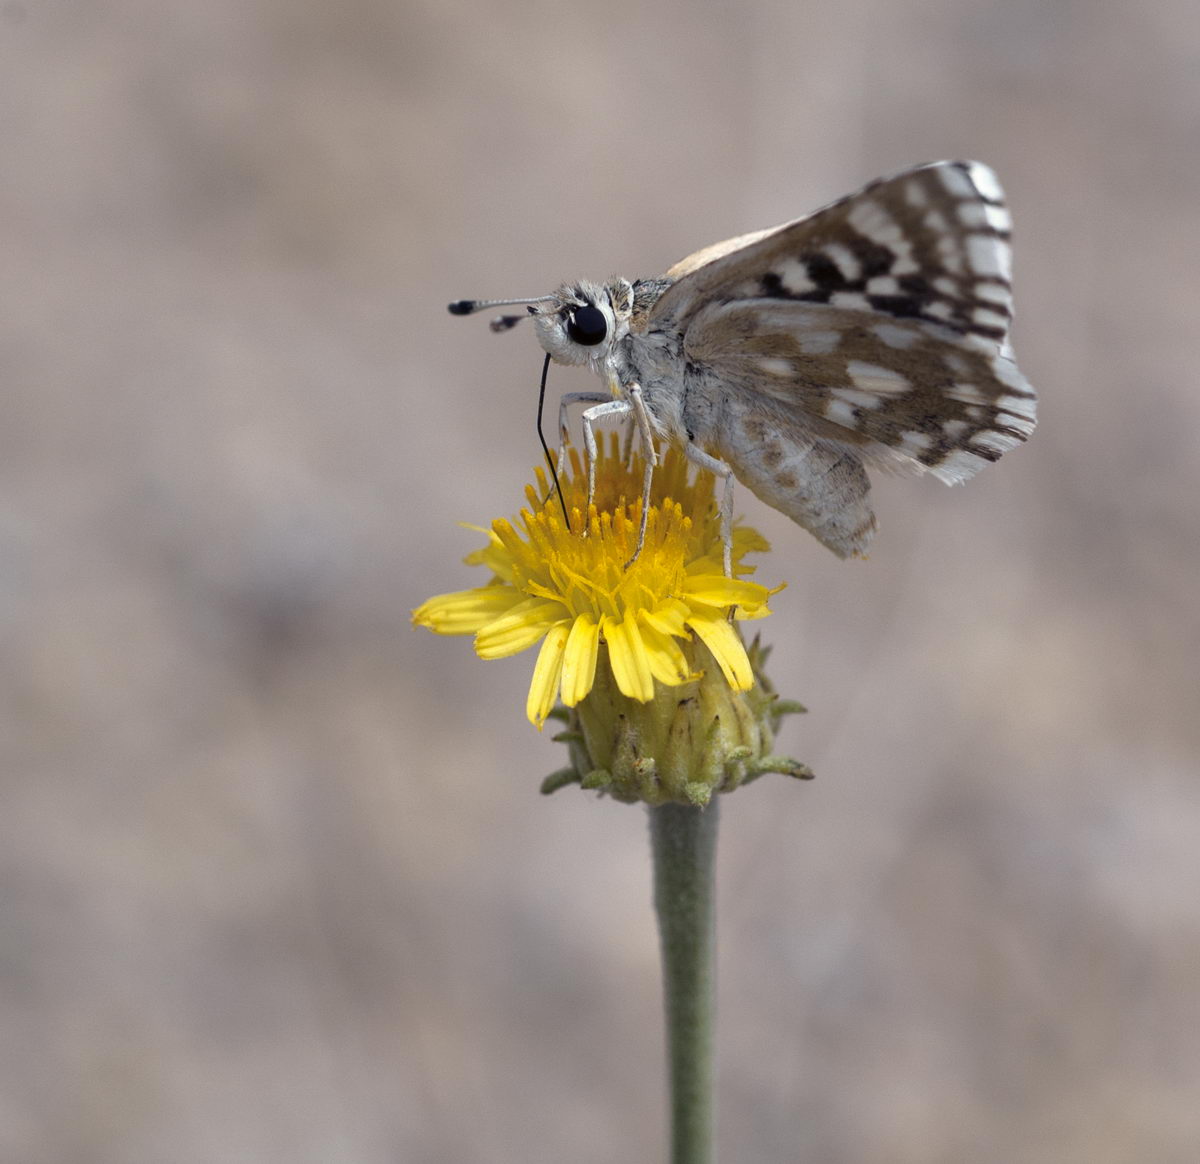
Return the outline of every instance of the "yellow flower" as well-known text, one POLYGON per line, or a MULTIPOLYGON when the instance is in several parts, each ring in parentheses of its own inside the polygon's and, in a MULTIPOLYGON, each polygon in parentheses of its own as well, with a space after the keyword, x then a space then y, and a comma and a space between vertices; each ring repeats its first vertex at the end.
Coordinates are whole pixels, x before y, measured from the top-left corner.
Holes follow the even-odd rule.
POLYGON ((540 468, 515 525, 502 517, 492 523, 488 545, 465 560, 492 570, 489 585, 431 598, 413 612, 413 622, 442 634, 474 634, 477 654, 486 659, 510 656, 541 642, 527 701, 527 717, 540 728, 559 699, 573 709, 593 690, 598 668, 607 667, 621 695, 644 704, 655 698, 655 685, 678 686, 698 678, 683 647, 697 637, 735 692, 754 688, 755 676, 742 639, 729 620, 766 617, 768 596, 776 592, 743 577, 754 571, 741 563, 745 554, 769 549, 756 531, 741 526, 733 531, 734 578, 725 577, 713 475, 702 472, 689 481, 689 463, 672 447, 655 470, 644 547, 632 565, 641 517, 643 465, 640 455, 622 457, 615 435, 599 449, 594 503, 585 517, 587 474, 575 449, 562 487, 571 525, 567 529, 557 494, 540 468))

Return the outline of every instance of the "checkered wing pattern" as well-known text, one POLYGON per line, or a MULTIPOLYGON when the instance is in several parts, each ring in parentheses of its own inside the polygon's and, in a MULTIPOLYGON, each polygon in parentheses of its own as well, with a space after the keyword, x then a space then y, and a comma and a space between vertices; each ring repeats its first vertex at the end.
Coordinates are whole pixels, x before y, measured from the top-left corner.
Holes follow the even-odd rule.
POLYGON ((1013 363, 1007 337, 1011 316, 1011 222, 1000 185, 991 169, 977 162, 938 162, 877 181, 803 219, 699 251, 667 272, 675 279, 650 310, 646 328, 680 334, 687 363, 742 393, 760 396, 770 412, 827 443, 847 447, 874 463, 899 464, 927 471, 950 484, 963 481, 1031 434, 1035 424, 1035 393, 1013 363))

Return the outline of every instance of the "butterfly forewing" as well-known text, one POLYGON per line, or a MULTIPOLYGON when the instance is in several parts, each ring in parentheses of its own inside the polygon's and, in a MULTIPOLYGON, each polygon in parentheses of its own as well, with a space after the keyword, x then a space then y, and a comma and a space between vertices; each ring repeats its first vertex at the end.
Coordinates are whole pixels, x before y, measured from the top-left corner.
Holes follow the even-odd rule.
POLYGON ((947 162, 925 166, 872 184, 796 222, 707 249, 671 268, 678 277, 652 308, 647 326, 680 332, 686 357, 745 392, 760 393, 797 411, 816 437, 851 446, 877 460, 893 458, 926 468, 948 482, 962 481, 1033 432, 1035 395, 1006 353, 1011 310, 1010 219, 995 174, 981 163, 947 162))

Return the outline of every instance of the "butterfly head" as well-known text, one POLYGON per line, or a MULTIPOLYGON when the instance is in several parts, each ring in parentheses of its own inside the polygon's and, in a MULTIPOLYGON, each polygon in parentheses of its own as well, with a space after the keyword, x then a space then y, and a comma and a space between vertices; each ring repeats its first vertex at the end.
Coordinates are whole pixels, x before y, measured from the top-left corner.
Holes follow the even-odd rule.
POLYGON ((582 282, 563 286, 546 302, 529 307, 540 344, 557 364, 588 364, 596 368, 605 363, 614 346, 629 330, 629 317, 633 304, 633 288, 625 279, 615 279, 609 284, 582 282))

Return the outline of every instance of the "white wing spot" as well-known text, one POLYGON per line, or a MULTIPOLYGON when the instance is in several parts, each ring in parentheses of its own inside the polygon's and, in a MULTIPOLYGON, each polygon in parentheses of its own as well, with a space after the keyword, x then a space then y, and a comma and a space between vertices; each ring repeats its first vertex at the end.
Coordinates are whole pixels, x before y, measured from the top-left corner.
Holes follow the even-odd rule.
POLYGON ((824 413, 825 417, 834 422, 852 429, 858 426, 853 406, 845 400, 835 397, 831 397, 825 402, 824 413))
POLYGON ((990 462, 973 453, 969 449, 963 448, 954 451, 940 464, 931 468, 930 472, 936 477, 948 484, 957 484, 966 481, 990 462))
POLYGON ((1036 419, 1031 417, 1014 417, 1005 413, 998 418, 1001 423, 1019 433, 1020 437, 1012 438, 1014 444, 1023 438, 1029 438, 1036 426, 1036 419))
POLYGON ((1008 232, 1012 230, 1012 221, 1011 214, 1006 207, 987 204, 986 209, 987 224, 997 231, 1008 232))
POLYGON ((942 323, 927 319, 922 319, 916 323, 923 334, 939 343, 956 347, 960 347, 965 337, 959 332, 942 323))
POLYGON ((905 393, 911 389, 911 382, 904 376, 893 369, 859 360, 849 360, 846 365, 847 371, 855 385, 859 388, 879 394, 890 395, 905 393))
POLYGON ((836 349, 842 338, 842 333, 835 331, 801 331, 795 337, 803 353, 810 355, 826 355, 831 353, 836 349))
POLYGON ((847 220, 851 226, 861 234, 882 245, 893 246, 901 242, 904 238, 903 233, 898 225, 885 211, 880 203, 872 199, 863 199, 854 204, 847 215, 847 220))
POLYGON ((974 284, 973 293, 976 298, 1008 307, 1011 302, 1011 295, 1007 288, 999 284, 979 282, 974 284))
POLYGON ((963 225, 969 229, 979 229, 988 225, 985 213, 986 204, 978 201, 965 201, 957 205, 958 217, 963 225))
POLYGON ((938 168, 938 173, 944 186, 949 193, 957 198, 973 198, 976 194, 976 187, 962 170, 957 165, 946 165, 938 168))
POLYGON ((789 259, 782 263, 777 273, 784 288, 791 294, 800 294, 817 289, 809 275, 807 265, 795 259, 789 259))
POLYGON ((893 276, 877 276, 867 281, 866 290, 868 294, 879 295, 895 295, 899 293, 900 289, 898 281, 893 276))
POLYGON ((968 171, 976 189, 983 197, 994 202, 1004 201, 1004 193, 994 172, 990 167, 978 162, 971 162, 968 167, 968 171))
POLYGON ((958 281, 944 276, 939 276, 933 280, 932 285, 935 290, 944 295, 952 297, 958 297, 960 293, 960 285, 958 281))
POLYGON ((983 234, 969 234, 966 239, 968 260, 976 275, 1006 278, 1011 276, 1011 259, 1010 250, 1006 243, 983 234))
MULTIPOLYGON (((972 383, 956 382, 950 388, 947 393, 951 398, 972 405, 983 403, 991 403, 991 396, 983 392, 977 385, 972 383)), ((969 409, 967 415, 971 415, 969 409)))
POLYGON ((863 293, 840 291, 832 294, 829 300, 830 306, 846 309, 867 311, 871 309, 867 298, 863 293))
POLYGON ((871 409, 878 409, 882 403, 882 398, 880 394, 853 388, 839 387, 833 389, 833 395, 858 408, 871 409))
POLYGON ((958 275, 963 274, 964 268, 962 252, 959 238, 954 235, 947 233, 939 237, 935 245, 940 263, 948 273, 958 275))
POLYGON ((845 279, 849 282, 857 281, 862 275, 860 262, 849 249, 842 244, 836 243, 830 243, 824 249, 825 253, 837 267, 845 279))
POLYGON ((1020 442, 1018 438, 991 431, 985 431, 977 434, 973 439, 972 445, 966 446, 967 449, 976 448, 988 449, 1001 454, 1016 446, 1020 442))
POLYGON ((942 320, 948 320, 953 317, 954 311, 952 305, 944 302, 937 301, 929 304, 922 309, 923 314, 942 320))
POLYGON ((945 217, 940 211, 935 209, 928 212, 924 218, 924 225, 931 231, 941 234, 945 234, 949 229, 949 225, 945 217))
POLYGON ((993 338, 976 333, 968 332, 960 337, 958 342, 961 347, 987 356, 994 359, 997 354, 998 342, 993 338))
POLYGON ((915 453, 923 452, 931 448, 934 442, 930 434, 913 431, 909 431, 902 434, 900 443, 902 448, 915 453))
POLYGON ((1005 207, 997 206, 978 201, 960 203, 958 209, 959 217, 964 226, 970 229, 983 229, 988 228, 1002 232, 1010 231, 1012 227, 1011 215, 1005 207))
POLYGON ((905 185, 905 199, 908 205, 917 208, 924 208, 928 203, 928 196, 920 180, 912 179, 905 185))
POLYGON ((996 379, 1008 388, 1021 391, 1030 391, 1030 386, 1013 361, 1006 358, 999 358, 994 362, 991 370, 996 379))
POLYGON ((874 335, 885 344, 890 347, 902 350, 909 348, 921 338, 917 332, 898 325, 884 322, 877 324, 872 328, 874 335))
POLYGON ((966 421, 959 419, 952 419, 944 422, 942 426, 944 435, 946 439, 952 442, 956 442, 973 427, 966 421))
POLYGON ((779 357, 764 356, 758 359, 757 363, 760 370, 772 376, 781 377, 794 377, 796 370, 792 361, 779 357))
POLYGON ((997 407, 1011 414, 1016 414, 1014 421, 1014 427, 1022 427, 1017 417, 1027 418, 1032 421, 1036 414, 1036 403, 1032 398, 1012 396, 1007 394, 1000 397, 996 403, 997 407))
POLYGON ((993 327, 1007 330, 1008 324, 1007 317, 997 312, 984 308, 975 308, 972 313, 972 321, 980 326, 993 327))

